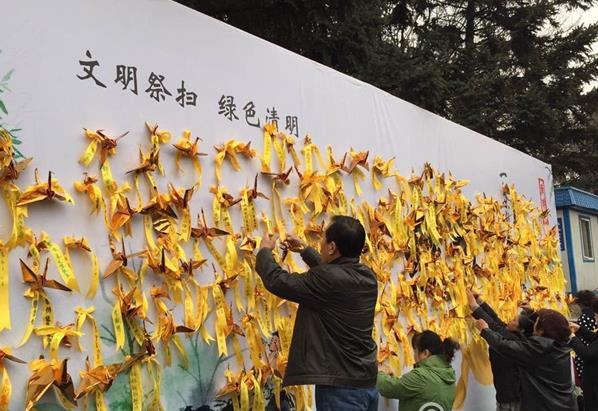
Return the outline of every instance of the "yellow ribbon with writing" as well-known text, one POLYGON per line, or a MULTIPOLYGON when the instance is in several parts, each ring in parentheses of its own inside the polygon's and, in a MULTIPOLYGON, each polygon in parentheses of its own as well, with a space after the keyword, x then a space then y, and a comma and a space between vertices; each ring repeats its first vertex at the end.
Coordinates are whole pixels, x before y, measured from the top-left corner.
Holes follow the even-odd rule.
POLYGON ((250 216, 249 203, 247 189, 244 189, 242 195, 240 204, 241 204, 242 217, 243 221, 244 228, 247 233, 252 233, 255 228, 254 223, 255 225, 255 217, 253 221, 250 216))
POLYGON ((8 248, 0 242, 0 332, 5 329, 11 329, 10 307, 9 284, 8 261, 8 248))
POLYGON ((227 326, 226 304, 224 298, 222 290, 219 284, 212 285, 212 295, 215 303, 216 309, 216 317, 215 328, 217 340, 219 355, 224 356, 228 355, 227 347, 226 342, 226 336, 225 334, 227 326))
POLYGON ((103 182, 108 194, 112 194, 117 189, 117 185, 113 177, 109 161, 110 160, 106 159, 100 170, 103 182))
POLYGON ((263 135, 264 139, 264 143, 263 152, 261 159, 262 168, 261 171, 264 172, 270 172, 270 168, 272 148, 272 136, 269 131, 264 131, 263 135))
MULTIPOLYGON (((54 323, 54 316, 51 302, 45 293, 44 293, 39 296, 41 296, 42 304, 42 325, 46 327, 51 327, 54 323)), ((52 336, 50 335, 43 338, 43 344, 44 348, 51 344, 52 340, 52 336)))
POLYGON ((248 389, 247 385, 244 380, 241 380, 240 385, 240 410, 243 411, 249 411, 249 396, 248 389))
POLYGON ((124 324, 120 305, 119 301, 116 301, 114 307, 112 311, 112 319, 113 325, 116 341, 116 348, 121 350, 124 346, 125 336, 124 324))
POLYGON ((72 269, 70 265, 67 261, 63 253, 58 245, 48 239, 47 244, 48 249, 52 256, 60 274, 63 280, 67 286, 73 290, 79 291, 79 287, 76 278, 72 269))
POLYGON ((27 323, 27 327, 23 338, 17 347, 23 346, 27 342, 31 335, 35 327, 35 321, 36 321, 39 304, 39 293, 34 293, 31 297, 31 305, 29 318, 27 323))
POLYGON ((184 208, 182 211, 182 216, 180 226, 179 240, 186 242, 189 241, 191 233, 191 219, 190 212, 188 208, 184 208))
POLYGON ((226 271, 226 262, 224 258, 220 252, 216 249, 211 239, 205 239, 205 242, 208 249, 211 254, 217 262, 220 268, 224 271, 226 271))
POLYGON ((94 157, 97 150, 98 142, 96 139, 93 139, 88 145, 84 152, 81 156, 79 160, 79 163, 86 167, 90 164, 94 157))
MULTIPOLYGON (((94 306, 86 308, 80 307, 76 307, 75 311, 77 315, 76 324, 76 331, 81 332, 83 326, 86 319, 90 321, 92 329, 93 353, 93 363, 94 367, 96 367, 103 364, 103 358, 101 348, 101 342, 96 321, 92 314, 95 310, 94 306)), ((81 343, 81 339, 79 337, 78 342, 79 351, 83 351, 83 347, 81 343)))
POLYGON ((143 398, 142 383, 141 367, 140 363, 136 362, 131 368, 129 377, 130 379, 130 383, 132 406, 132 411, 142 411, 143 398))
POLYGON ((252 377, 254 388, 254 399, 252 409, 252 411, 264 411, 265 409, 265 401, 259 380, 260 379, 253 376, 252 377))
POLYGON ((277 135, 275 138, 274 136, 273 144, 274 150, 277 156, 279 164, 279 169, 282 173, 286 167, 286 158, 283 145, 284 143, 277 135))

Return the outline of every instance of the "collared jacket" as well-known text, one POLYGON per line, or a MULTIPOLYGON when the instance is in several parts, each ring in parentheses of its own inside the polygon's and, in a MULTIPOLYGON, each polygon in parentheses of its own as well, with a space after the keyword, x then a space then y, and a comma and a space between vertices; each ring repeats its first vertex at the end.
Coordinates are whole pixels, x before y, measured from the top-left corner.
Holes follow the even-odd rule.
POLYGON ((310 268, 305 274, 288 273, 276 263, 270 249, 262 248, 256 256, 256 269, 267 290, 279 297, 299 304, 289 354, 283 385, 324 385, 340 387, 369 388, 375 386, 377 374, 377 346, 372 337, 377 293, 377 278, 370 268, 360 263, 358 258, 341 257, 325 265, 316 251, 308 247, 300 255, 310 268))
POLYGON ((521 410, 530 411, 576 411, 577 407, 574 397, 574 384, 572 376, 571 357, 571 349, 565 344, 561 344, 553 339, 541 336, 534 336, 520 341, 508 340, 496 332, 489 329, 484 329, 481 334, 488 343, 490 347, 500 354, 512 360, 519 366, 521 374, 521 410))

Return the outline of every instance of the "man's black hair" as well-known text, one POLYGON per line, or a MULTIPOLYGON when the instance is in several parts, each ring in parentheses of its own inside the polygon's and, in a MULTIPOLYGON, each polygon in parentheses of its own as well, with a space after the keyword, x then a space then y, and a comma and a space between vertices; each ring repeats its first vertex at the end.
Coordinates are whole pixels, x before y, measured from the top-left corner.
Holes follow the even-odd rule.
POLYGON ((361 255, 365 242, 366 235, 364 227, 359 220, 349 216, 333 216, 330 224, 325 233, 326 242, 334 242, 340 253, 343 257, 355 258, 361 255))

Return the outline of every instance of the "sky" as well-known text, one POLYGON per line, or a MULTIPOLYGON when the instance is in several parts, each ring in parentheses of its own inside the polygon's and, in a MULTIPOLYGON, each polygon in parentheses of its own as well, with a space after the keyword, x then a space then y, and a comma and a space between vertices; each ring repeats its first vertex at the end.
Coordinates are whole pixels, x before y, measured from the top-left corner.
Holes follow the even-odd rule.
POLYGON ((594 23, 598 22, 598 4, 591 9, 585 12, 571 13, 572 15, 568 17, 569 21, 574 22, 578 20, 576 19, 581 19, 581 22, 586 23, 594 23))
MULTIPOLYGON (((567 13, 563 13, 563 24, 571 26, 580 23, 587 24, 598 23, 598 3, 594 7, 585 12, 567 13)), ((589 89, 598 86, 598 79, 586 88, 589 89)), ((598 41, 594 46, 594 52, 598 54, 598 41)))

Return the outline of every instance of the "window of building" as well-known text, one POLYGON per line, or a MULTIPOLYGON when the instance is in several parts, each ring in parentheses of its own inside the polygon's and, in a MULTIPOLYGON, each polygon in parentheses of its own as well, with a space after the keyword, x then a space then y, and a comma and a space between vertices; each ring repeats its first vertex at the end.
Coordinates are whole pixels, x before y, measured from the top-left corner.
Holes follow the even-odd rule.
POLYGON ((590 217, 584 216, 579 217, 582 248, 582 253, 584 261, 593 261, 594 259, 593 245, 592 241, 591 226, 591 221, 590 217))
POLYGON ((558 219, 557 217, 558 227, 559 241, 560 245, 560 249, 561 251, 565 251, 565 245, 563 231, 563 225, 562 218, 559 217, 558 219))

